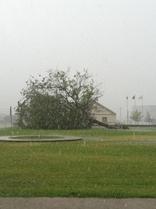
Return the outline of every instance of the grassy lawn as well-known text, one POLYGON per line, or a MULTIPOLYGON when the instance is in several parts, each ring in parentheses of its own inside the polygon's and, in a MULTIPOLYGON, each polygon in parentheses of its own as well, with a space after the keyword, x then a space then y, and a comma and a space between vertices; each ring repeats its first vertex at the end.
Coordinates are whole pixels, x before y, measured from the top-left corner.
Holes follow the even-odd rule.
POLYGON ((85 140, 81 142, 41 143, 0 143, 0 196, 7 197, 20 197, 24 196, 29 197, 33 197, 45 196, 52 197, 57 196, 94 197, 156 197, 156 129, 143 131, 137 130, 131 130, 125 131, 97 129, 87 130, 55 131, 7 129, 0 129, 0 135, 21 135, 52 134, 82 136, 85 140))

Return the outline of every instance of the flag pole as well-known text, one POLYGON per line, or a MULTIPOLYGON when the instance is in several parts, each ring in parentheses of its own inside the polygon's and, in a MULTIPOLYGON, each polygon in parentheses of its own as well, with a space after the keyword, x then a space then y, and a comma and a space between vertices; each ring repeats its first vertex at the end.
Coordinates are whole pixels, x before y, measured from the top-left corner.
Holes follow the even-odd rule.
POLYGON ((143 96, 139 96, 141 97, 137 98, 141 100, 141 106, 140 104, 141 108, 141 113, 142 119, 143 121, 144 114, 143 101, 143 96))
POLYGON ((144 116, 144 112, 143 103, 143 95, 142 98, 142 120, 144 116))
POLYGON ((132 98, 133 101, 134 99, 134 108, 136 112, 136 96, 135 94, 132 98))
POLYGON ((122 117, 122 108, 120 106, 120 125, 121 123, 122 118, 121 120, 122 117))

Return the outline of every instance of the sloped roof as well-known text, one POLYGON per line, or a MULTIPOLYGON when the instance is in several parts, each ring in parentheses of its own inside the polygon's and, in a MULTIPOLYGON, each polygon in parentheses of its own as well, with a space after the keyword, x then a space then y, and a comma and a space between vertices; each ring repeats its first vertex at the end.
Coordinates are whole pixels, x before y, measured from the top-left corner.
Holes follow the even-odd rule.
POLYGON ((101 107, 106 109, 108 111, 115 115, 117 114, 111 110, 100 103, 98 102, 96 102, 94 103, 101 107))

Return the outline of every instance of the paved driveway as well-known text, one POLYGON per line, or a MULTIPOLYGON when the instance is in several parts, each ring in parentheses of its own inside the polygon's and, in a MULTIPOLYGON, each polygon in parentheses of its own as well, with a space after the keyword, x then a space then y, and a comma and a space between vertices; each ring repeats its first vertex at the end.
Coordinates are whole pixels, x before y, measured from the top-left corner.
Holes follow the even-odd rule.
POLYGON ((112 199, 92 198, 0 198, 0 209, 156 209, 156 199, 140 199, 136 198, 132 199, 112 199))

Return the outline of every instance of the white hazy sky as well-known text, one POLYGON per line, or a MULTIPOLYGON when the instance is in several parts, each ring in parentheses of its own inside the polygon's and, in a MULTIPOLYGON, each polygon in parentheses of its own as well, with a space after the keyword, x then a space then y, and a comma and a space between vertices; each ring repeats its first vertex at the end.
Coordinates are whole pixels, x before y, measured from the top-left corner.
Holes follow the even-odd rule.
POLYGON ((156 98, 155 94, 156 84, 156 0, 13 0, 0 0, 0 112, 6 111, 10 105, 15 106, 20 96, 20 91, 25 85, 25 81, 32 75, 36 75, 44 72, 50 69, 67 69, 69 66, 73 71, 87 68, 88 70, 98 82, 102 83, 101 87, 104 94, 101 100, 104 104, 118 113, 121 106, 124 115, 125 109, 125 96, 131 97, 135 95, 139 96, 144 95, 144 104, 156 104, 156 98))

